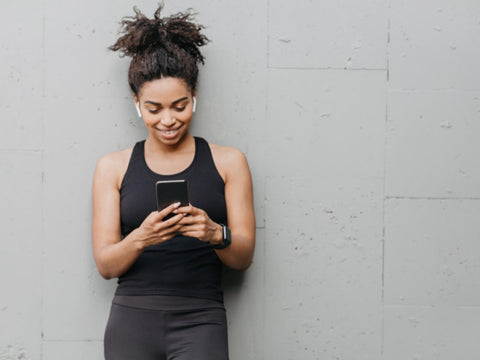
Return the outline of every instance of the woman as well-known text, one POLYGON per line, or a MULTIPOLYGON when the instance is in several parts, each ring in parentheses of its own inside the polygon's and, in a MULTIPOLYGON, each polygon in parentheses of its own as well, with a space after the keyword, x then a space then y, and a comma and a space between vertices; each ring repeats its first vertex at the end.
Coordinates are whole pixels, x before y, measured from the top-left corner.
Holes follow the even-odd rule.
POLYGON ((251 177, 245 155, 233 148, 211 144, 190 134, 189 130, 197 99, 198 63, 205 61, 198 48, 209 41, 201 32, 202 26, 195 24, 191 13, 179 13, 166 18, 160 18, 161 6, 150 20, 135 8, 135 15, 122 20, 123 34, 110 49, 132 57, 128 77, 135 106, 148 131, 148 137, 131 148, 104 156, 98 161, 93 182, 93 251, 99 273, 106 279, 118 277, 118 286, 113 301, 104 339, 106 359, 188 359, 203 360, 228 359, 228 351, 225 312, 220 280, 222 264, 242 271, 250 265, 254 251, 255 231, 251 177), (155 185, 156 181, 186 179, 189 186, 190 206, 171 205, 160 211, 156 210, 155 185), (175 216, 164 219, 173 212, 175 216))

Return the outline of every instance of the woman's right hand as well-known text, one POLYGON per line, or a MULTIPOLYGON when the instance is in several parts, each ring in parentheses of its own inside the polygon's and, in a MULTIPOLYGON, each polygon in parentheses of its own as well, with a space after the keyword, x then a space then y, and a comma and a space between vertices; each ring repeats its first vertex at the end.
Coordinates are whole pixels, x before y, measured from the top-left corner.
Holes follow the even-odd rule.
POLYGON ((143 251, 146 247, 164 242, 175 236, 178 232, 182 225, 177 223, 186 215, 182 214, 177 214, 166 220, 163 219, 169 214, 175 211, 179 207, 180 203, 175 203, 159 211, 154 211, 149 214, 135 231, 137 233, 135 237, 140 244, 140 247, 143 251))

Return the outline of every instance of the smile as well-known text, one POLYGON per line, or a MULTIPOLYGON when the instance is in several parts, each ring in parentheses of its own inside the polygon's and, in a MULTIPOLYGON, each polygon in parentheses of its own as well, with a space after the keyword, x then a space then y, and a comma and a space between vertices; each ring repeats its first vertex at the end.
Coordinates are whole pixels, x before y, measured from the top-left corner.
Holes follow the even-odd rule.
POLYGON ((158 129, 157 127, 157 130, 161 133, 163 137, 168 138, 174 138, 178 134, 181 127, 179 127, 175 129, 158 129))

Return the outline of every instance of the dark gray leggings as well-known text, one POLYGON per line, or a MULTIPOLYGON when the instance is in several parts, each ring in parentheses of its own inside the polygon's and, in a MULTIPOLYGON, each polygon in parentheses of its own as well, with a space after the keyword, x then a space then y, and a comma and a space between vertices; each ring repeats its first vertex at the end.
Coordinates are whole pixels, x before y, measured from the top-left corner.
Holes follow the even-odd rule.
POLYGON ((105 360, 228 360, 227 324, 225 310, 221 304, 205 300, 195 299, 193 305, 185 306, 185 300, 176 305, 171 301, 161 308, 144 305, 146 299, 140 299, 141 303, 139 308, 136 299, 144 297, 116 297, 113 302, 105 333, 104 342, 105 360), (206 302, 206 306, 199 308, 202 301, 206 302))

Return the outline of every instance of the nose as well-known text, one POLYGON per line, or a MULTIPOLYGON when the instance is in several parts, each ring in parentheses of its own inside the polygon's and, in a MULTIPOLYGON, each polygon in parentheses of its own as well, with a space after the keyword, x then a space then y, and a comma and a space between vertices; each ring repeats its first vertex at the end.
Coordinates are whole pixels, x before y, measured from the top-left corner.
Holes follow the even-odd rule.
POLYGON ((166 127, 170 127, 174 125, 176 120, 173 113, 167 111, 161 119, 161 124, 166 127))

